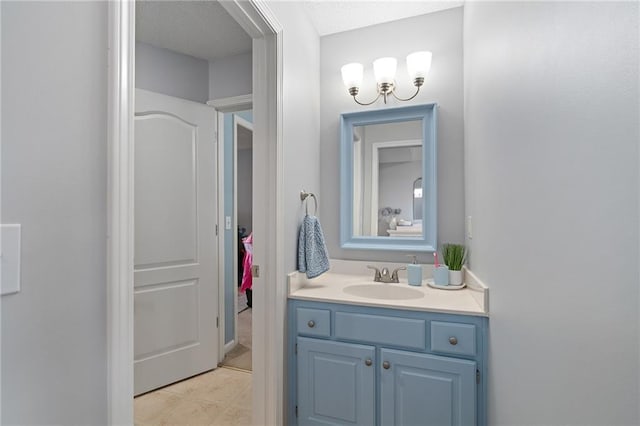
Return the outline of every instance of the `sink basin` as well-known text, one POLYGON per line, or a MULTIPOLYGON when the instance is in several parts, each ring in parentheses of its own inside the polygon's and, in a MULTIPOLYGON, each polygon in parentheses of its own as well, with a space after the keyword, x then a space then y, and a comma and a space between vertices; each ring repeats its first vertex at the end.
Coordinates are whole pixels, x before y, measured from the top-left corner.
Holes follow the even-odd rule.
POLYGON ((345 287, 343 291, 348 294, 360 297, 373 299, 396 300, 418 299, 424 297, 424 293, 418 290, 402 286, 398 284, 393 284, 378 283, 374 284, 369 284, 353 285, 345 287))

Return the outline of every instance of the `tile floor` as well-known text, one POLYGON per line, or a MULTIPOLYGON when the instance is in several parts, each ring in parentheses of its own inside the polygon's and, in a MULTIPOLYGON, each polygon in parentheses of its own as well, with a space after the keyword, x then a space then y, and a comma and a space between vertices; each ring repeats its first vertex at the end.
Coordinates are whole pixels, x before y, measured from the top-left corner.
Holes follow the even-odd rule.
POLYGON ((172 425, 207 426, 238 426, 251 425, 252 385, 250 372, 222 367, 215 370, 138 397, 134 401, 134 418, 136 426, 167 426, 172 425))

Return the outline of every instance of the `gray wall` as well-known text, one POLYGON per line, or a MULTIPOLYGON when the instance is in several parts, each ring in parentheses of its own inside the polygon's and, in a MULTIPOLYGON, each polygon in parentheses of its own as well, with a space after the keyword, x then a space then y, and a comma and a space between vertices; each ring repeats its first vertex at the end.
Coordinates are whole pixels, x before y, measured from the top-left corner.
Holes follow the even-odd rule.
POLYGON ((106 228, 107 4, 103 2, 4 2, 0 3, 2 11, 2 165, 2 223, 22 223, 22 292, 1 298, 2 330, 2 424, 103 425, 107 423, 106 354, 106 228))
POLYGON ((197 102, 204 103, 209 99, 209 65, 208 61, 162 48, 157 47, 141 42, 136 42, 136 87, 197 102))
POLYGON ((639 424, 638 276, 638 162, 639 158, 638 3, 465 3, 465 117, 466 212, 473 217, 470 266, 491 288, 489 391, 489 424, 496 425, 615 425, 639 424))
POLYGON ((226 57, 213 61, 209 61, 136 41, 136 87, 202 103, 212 99, 218 99, 248 94, 252 93, 252 53, 226 57))
MULTIPOLYGON (((321 166, 326 172, 321 177, 320 211, 329 253, 332 258, 390 261, 406 261, 406 253, 382 251, 342 250, 339 244, 339 202, 340 186, 338 169, 339 165, 339 121, 340 113, 385 108, 381 101, 369 107, 363 107, 356 105, 342 83, 340 67, 349 62, 361 62, 365 67, 365 76, 360 98, 366 101, 374 97, 375 83, 372 72, 372 61, 382 56, 395 56, 398 60, 398 96, 407 96, 414 89, 406 72, 406 55, 418 50, 429 50, 433 52, 432 67, 420 94, 410 102, 389 101, 388 106, 395 106, 435 102, 439 103, 438 142, 438 241, 462 242, 464 237, 463 102, 463 66, 462 31, 463 9, 457 8, 448 10, 322 37, 321 42, 321 166)), ((419 262, 433 262, 431 254, 419 254, 419 262)))
POLYGON ((218 99, 250 94, 252 93, 252 54, 249 53, 240 55, 227 57, 209 62, 209 99, 218 99))
MULTIPOLYGON (((320 126, 319 102, 320 98, 320 48, 319 37, 301 5, 296 2, 272 2, 268 5, 283 27, 283 148, 282 157, 284 177, 283 181, 284 217, 285 232, 284 239, 284 270, 288 272, 297 270, 297 244, 298 228, 303 217, 304 211, 299 195, 300 190, 304 189, 318 194, 320 187, 320 144, 319 140, 320 126)), ((254 144, 261 142, 254 139, 254 144)))
POLYGON ((253 149, 243 149, 238 151, 237 156, 237 166, 238 170, 237 177, 237 209, 238 225, 246 228, 249 234, 252 230, 252 180, 253 176, 252 169, 253 149))

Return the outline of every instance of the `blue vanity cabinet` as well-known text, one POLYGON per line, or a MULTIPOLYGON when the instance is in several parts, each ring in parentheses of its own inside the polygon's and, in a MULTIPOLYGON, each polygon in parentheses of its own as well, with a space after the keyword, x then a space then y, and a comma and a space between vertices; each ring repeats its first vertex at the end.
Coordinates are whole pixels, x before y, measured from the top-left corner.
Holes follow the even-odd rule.
POLYGON ((380 424, 387 426, 442 425, 476 425, 476 362, 445 357, 386 349, 382 349, 380 368, 380 424))
POLYGON ((457 315, 290 299, 288 305, 288 395, 287 424, 292 426, 323 425, 411 426, 485 426, 486 418, 487 318, 469 315, 457 315))
POLYGON ((311 338, 297 337, 298 383, 298 412, 299 424, 310 425, 345 424, 367 426, 374 425, 375 391, 374 393, 375 373, 374 361, 375 357, 375 347, 356 344, 327 341, 311 338))

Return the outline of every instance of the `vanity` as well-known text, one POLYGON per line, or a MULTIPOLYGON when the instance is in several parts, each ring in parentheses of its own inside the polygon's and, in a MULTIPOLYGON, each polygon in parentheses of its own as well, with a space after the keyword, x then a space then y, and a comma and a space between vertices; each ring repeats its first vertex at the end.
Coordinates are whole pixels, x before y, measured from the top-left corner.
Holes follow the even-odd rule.
MULTIPOLYGON (((468 271, 467 280, 470 288, 458 291, 449 291, 409 286, 402 276, 398 284, 376 283, 364 272, 355 274, 329 272, 314 280, 307 280, 302 274, 292 273, 289 278, 288 325, 288 416, 290 425, 425 425, 486 425, 486 389, 488 310, 488 289, 468 271)), ((339 260, 337 270, 343 266, 339 260)))
MULTIPOLYGON (((486 425, 487 375, 488 289, 470 270, 465 272, 466 288, 459 290, 434 289, 426 286, 426 280, 432 276, 433 265, 422 265, 422 286, 408 286, 406 272, 389 273, 404 265, 381 262, 364 262, 333 259, 330 272, 310 280, 298 272, 289 274, 287 322, 287 425, 440 426, 486 425), (388 270, 374 276, 399 277, 399 283, 375 283, 373 273, 367 269, 367 263, 388 270)), ((340 147, 340 247, 345 250, 375 250, 379 259, 388 252, 421 253, 428 258, 438 248, 437 193, 437 105, 432 103, 341 114, 340 147)))

